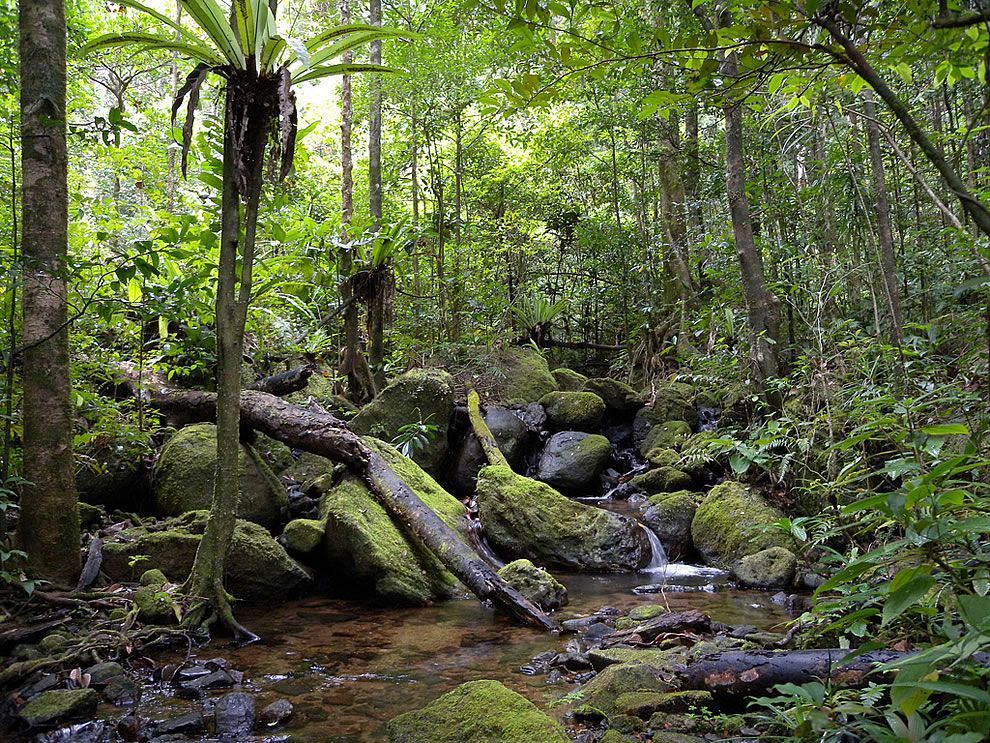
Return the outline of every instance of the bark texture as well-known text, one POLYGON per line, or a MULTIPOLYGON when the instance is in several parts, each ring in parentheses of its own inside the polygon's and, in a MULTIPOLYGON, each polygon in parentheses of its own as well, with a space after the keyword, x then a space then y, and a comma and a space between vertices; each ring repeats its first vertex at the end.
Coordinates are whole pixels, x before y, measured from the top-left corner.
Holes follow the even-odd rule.
POLYGON ((78 575, 80 558, 80 533, 72 451, 73 426, 69 366, 65 264, 68 242, 67 150, 65 113, 66 79, 66 30, 63 0, 32 0, 20 3, 20 27, 23 212, 23 475, 30 484, 22 488, 17 543, 27 552, 31 573, 57 584, 73 586, 78 575))

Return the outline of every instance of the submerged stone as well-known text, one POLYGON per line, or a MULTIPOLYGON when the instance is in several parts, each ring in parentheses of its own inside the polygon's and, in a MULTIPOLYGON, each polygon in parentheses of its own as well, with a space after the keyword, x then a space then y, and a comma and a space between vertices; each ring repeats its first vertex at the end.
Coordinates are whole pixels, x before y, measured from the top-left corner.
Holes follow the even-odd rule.
POLYGON ((461 743, 486 741, 504 743, 565 743, 569 740, 560 725, 542 712, 528 700, 496 681, 480 680, 463 684, 432 702, 423 709, 398 716, 388 723, 386 731, 388 743, 461 743))
POLYGON ((567 431, 553 435, 547 442, 539 462, 537 477, 551 486, 568 494, 578 496, 596 494, 599 489, 598 479, 607 462, 611 452, 611 444, 605 436, 572 431, 567 431))
POLYGON ((454 379, 446 372, 439 369, 413 369, 399 376, 383 390, 354 417, 350 424, 353 431, 362 435, 370 435, 389 442, 401 436, 403 427, 421 422, 438 427, 426 445, 413 450, 413 458, 421 467, 436 472, 442 463, 448 448, 448 430, 454 407, 454 379))
POLYGON ((542 397, 539 401, 546 411, 550 427, 555 430, 591 432, 600 429, 605 412, 605 404, 598 395, 588 392, 552 392, 542 397))
POLYGON ((605 572, 634 569, 642 565, 649 557, 649 547, 641 526, 633 519, 570 500, 546 484, 519 475, 504 466, 488 466, 479 473, 477 502, 480 519, 490 543, 507 556, 528 558, 540 564, 572 569, 605 572))
POLYGON ((747 487, 737 482, 727 481, 712 488, 699 505, 692 524, 692 536, 695 547, 707 563, 728 569, 732 562, 772 546, 784 546, 786 539, 780 531, 769 527, 784 515, 771 506, 760 496, 747 487))
POLYGON ((507 564, 497 571, 499 576, 529 600, 546 611, 555 610, 567 604, 568 600, 567 589, 548 572, 536 566, 529 559, 519 559, 507 564))
MULTIPOLYGON (((162 516, 177 516, 187 512, 211 508, 216 465, 216 427, 208 422, 182 428, 167 441, 161 452, 154 470, 153 491, 156 511, 162 516)), ((288 506, 288 496, 283 486, 258 453, 250 446, 242 444, 238 455, 239 491, 237 514, 241 518, 270 527, 275 526, 288 506)))

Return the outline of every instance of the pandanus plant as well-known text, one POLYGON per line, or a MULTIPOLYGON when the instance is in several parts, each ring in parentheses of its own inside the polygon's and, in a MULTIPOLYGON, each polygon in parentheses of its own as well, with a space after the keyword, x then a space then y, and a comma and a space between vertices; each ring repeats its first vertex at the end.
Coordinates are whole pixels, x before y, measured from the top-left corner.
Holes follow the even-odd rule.
POLYGON ((179 0, 179 5, 195 25, 192 29, 135 0, 115 1, 149 16, 166 26, 162 33, 117 33, 98 36, 87 44, 86 51, 126 46, 143 52, 160 50, 176 53, 196 63, 179 90, 172 106, 173 124, 184 103, 186 110, 182 131, 182 171, 185 176, 196 111, 203 85, 213 75, 223 80, 225 94, 220 249, 216 306, 217 342, 217 466, 210 516, 184 591, 192 600, 183 620, 187 626, 208 625, 218 620, 235 634, 254 637, 235 621, 223 580, 227 554, 236 523, 238 481, 240 378, 244 329, 250 296, 259 207, 268 148, 282 180, 291 172, 297 131, 297 111, 293 84, 357 72, 390 72, 380 65, 337 63, 340 56, 374 40, 410 34, 356 23, 333 27, 303 44, 278 31, 277 0, 232 0, 228 13, 213 0, 179 0))

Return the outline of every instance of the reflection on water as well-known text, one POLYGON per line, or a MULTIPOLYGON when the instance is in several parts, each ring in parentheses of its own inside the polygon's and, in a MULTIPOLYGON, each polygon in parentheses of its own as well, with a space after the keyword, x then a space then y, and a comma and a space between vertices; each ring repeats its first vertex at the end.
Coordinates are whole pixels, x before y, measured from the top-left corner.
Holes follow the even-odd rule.
MULTIPOLYGON (((497 679, 543 707, 574 689, 567 682, 548 686, 543 676, 526 676, 518 670, 539 652, 563 648, 570 636, 555 637, 511 624, 473 600, 454 601, 422 609, 377 608, 351 601, 312 597, 277 607, 240 610, 239 620, 264 638, 263 643, 239 649, 212 645, 199 652, 203 659, 222 655, 250 679, 250 688, 259 694, 259 706, 284 696, 295 704, 295 716, 283 732, 292 734, 292 741, 319 741, 358 742, 383 740, 384 723, 397 714, 420 707, 461 683, 478 679, 497 679)), ((766 593, 725 590, 677 590, 677 584, 717 586, 722 578, 671 564, 665 581, 673 586, 671 592, 636 595, 631 590, 644 583, 661 583, 660 574, 559 575, 570 591, 571 604, 556 614, 560 620, 586 615, 607 604, 625 610, 648 603, 662 603, 674 611, 694 607, 725 623, 777 628, 790 617, 784 609, 773 604, 766 593)), ((187 703, 162 696, 154 713, 163 718, 188 711, 187 703)))

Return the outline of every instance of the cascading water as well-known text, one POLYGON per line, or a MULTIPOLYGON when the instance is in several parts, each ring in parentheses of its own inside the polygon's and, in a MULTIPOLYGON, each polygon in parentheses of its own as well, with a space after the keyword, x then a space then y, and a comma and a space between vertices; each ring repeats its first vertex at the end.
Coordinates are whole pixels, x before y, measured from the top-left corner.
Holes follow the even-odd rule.
POLYGON ((647 535, 651 549, 651 562, 645 567, 640 569, 640 572, 654 572, 666 567, 668 563, 667 554, 661 542, 655 533, 650 529, 645 526, 641 526, 647 535))

